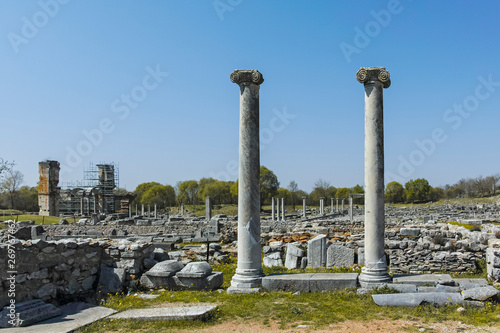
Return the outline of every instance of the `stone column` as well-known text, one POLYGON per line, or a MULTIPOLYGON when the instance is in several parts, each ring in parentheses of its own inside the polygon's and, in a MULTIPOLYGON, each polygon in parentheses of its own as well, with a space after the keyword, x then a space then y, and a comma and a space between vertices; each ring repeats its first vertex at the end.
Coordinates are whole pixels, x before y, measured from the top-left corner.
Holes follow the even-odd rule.
POLYGON ((181 203, 181 209, 180 209, 182 217, 184 214, 184 209, 185 211, 184 206, 184 205, 185 204, 181 203))
POLYGON ((141 214, 143 217, 145 212, 144 210, 144 206, 142 203, 141 214))
POLYGON ((330 207, 332 215, 334 212, 334 200, 335 199, 331 198, 331 207, 330 207))
POLYGON ((303 218, 306 219, 306 197, 301 198, 303 199, 303 218))
POLYGON ((156 220, 157 216, 157 204, 155 204, 154 207, 154 217, 156 220))
POLYGON ((135 212, 136 217, 138 214, 138 206, 136 203, 135 212))
POLYGON ((281 202, 282 216, 282 220, 284 223, 285 219, 285 207, 284 198, 281 198, 281 202))
POLYGON ((280 221, 280 198, 277 198, 277 221, 280 221))
POLYGON ((132 207, 130 203, 128 205, 129 214, 129 218, 133 217, 132 216, 132 207))
POLYGON ((388 270, 384 248, 385 217, 384 206, 384 147, 383 124, 383 88, 388 88, 391 83, 389 74, 384 67, 369 67, 360 69, 356 75, 357 80, 364 84, 365 92, 365 223, 365 264, 359 278, 360 282, 365 284, 374 283, 384 283, 391 280, 388 270))
POLYGON ((339 210, 339 201, 337 197, 336 199, 336 211, 338 214, 339 210))
POLYGON ((205 208, 206 220, 209 222, 212 216, 212 208, 210 195, 205 198, 205 208))
POLYGON ((275 199, 276 198, 272 197, 272 221, 275 221, 275 199))
POLYGON ((350 196, 349 199, 349 212, 350 222, 353 222, 353 197, 350 196))
POLYGON ((324 215, 324 197, 321 197, 320 200, 320 215, 324 215))
POLYGON ((240 118, 239 141, 239 175, 238 204, 238 257, 237 268, 227 292, 232 293, 244 293, 259 292, 263 275, 261 257, 260 218, 260 159, 259 136, 259 92, 260 84, 264 81, 261 73, 256 70, 235 70, 230 77, 231 81, 239 85, 240 89, 240 118))

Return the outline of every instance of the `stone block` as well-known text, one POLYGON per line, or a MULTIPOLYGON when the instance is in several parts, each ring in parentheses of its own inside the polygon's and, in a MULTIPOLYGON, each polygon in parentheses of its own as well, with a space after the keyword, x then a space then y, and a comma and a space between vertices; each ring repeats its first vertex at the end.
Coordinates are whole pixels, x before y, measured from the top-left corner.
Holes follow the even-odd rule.
POLYGON ((352 288, 356 288, 358 275, 357 273, 316 273, 311 276, 309 283, 310 287, 309 292, 331 291, 348 289, 352 288))
POLYGON ((211 274, 212 272, 212 267, 209 263, 205 262, 192 262, 188 264, 177 273, 176 274, 177 277, 188 278, 202 278, 207 276, 211 274))
POLYGON ((172 278, 175 282, 177 289, 200 290, 213 290, 219 288, 223 283, 223 272, 212 272, 208 275, 201 277, 189 277, 185 275, 179 273, 172 278))
POLYGON ((349 267, 354 264, 355 251, 354 250, 341 245, 332 245, 328 247, 327 252, 326 267, 328 268, 349 267))
POLYGON ((419 236, 420 234, 420 228, 401 228, 400 231, 400 235, 403 236, 419 236))
POLYGON ((464 304, 464 301, 460 293, 403 293, 399 294, 385 294, 371 295, 375 303, 380 306, 398 306, 415 307, 419 305, 423 302, 438 305, 460 304, 464 304))
POLYGON ((267 254, 266 254, 263 259, 263 265, 267 267, 280 266, 280 267, 283 266, 283 262, 282 261, 280 252, 272 252, 267 254))
POLYGON ((107 293, 113 294, 118 292, 122 290, 125 277, 125 269, 121 268, 117 268, 109 267, 101 264, 100 276, 99 274, 98 290, 103 294, 109 294, 107 293))
POLYGON ((492 286, 487 286, 485 287, 480 287, 469 289, 462 291, 462 296, 464 300, 471 300, 484 301, 491 297, 497 295, 500 291, 496 288, 492 286))
POLYGON ((454 281, 449 274, 422 274, 420 275, 395 275, 393 278, 393 283, 400 283, 413 284, 417 286, 435 286, 438 284, 444 284, 453 285, 454 281))
POLYGON ((284 274, 272 274, 262 278, 262 285, 264 289, 275 291, 286 291, 317 292, 325 290, 342 290, 346 288, 356 288, 358 273, 300 273, 296 274, 288 273, 284 274))
POLYGON ((364 266, 365 252, 365 248, 363 247, 359 247, 358 250, 358 266, 364 266))
POLYGON ((299 261, 304 255, 304 251, 299 248, 291 243, 288 243, 287 246, 285 262, 285 267, 289 269, 295 269, 299 268, 299 261))
MULTIPOLYGON (((14 323, 14 326, 24 327, 44 320, 58 316, 62 313, 60 309, 51 304, 45 304, 42 300, 37 299, 33 300, 27 301, 16 304, 15 309, 16 318, 10 323, 14 323)), ((8 321, 12 319, 7 316, 11 310, 7 307, 4 307, 3 311, 0 312, 0 327, 6 328, 12 326, 8 321)))
POLYGON ((307 257, 308 267, 316 268, 321 267, 326 267, 326 235, 319 235, 308 241, 308 246, 307 257))

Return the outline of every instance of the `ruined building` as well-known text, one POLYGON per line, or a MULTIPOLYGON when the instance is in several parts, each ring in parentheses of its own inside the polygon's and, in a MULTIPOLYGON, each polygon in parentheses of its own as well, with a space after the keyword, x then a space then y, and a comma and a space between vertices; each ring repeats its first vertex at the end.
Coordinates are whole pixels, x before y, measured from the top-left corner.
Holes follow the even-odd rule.
POLYGON ((39 215, 50 216, 59 216, 59 199, 60 187, 58 187, 60 166, 59 162, 55 161, 45 161, 43 162, 39 162, 39 189, 38 193, 39 211, 39 215))

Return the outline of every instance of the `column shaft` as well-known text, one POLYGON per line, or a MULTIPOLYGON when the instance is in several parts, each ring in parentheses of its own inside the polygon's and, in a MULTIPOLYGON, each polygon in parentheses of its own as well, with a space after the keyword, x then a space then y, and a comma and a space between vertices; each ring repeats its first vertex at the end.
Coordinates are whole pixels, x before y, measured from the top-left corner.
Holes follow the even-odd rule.
POLYGON ((231 75, 231 80, 240 86, 240 119, 239 142, 239 173, 238 204, 238 260, 236 272, 232 279, 228 292, 232 293, 245 292, 258 292, 263 274, 262 270, 260 232, 260 161, 259 138, 259 86, 263 81, 262 75, 257 70, 236 70, 231 75))

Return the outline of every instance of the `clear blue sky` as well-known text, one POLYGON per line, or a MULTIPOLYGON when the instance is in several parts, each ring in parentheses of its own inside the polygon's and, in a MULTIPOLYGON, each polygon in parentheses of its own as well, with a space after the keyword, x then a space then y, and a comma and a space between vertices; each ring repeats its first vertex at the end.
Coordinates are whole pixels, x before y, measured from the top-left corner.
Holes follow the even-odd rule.
POLYGON ((364 184, 364 88, 354 77, 359 67, 384 66, 391 73, 392 86, 384 91, 386 183, 391 180, 403 181, 424 177, 434 186, 452 184, 463 178, 500 173, 499 137, 500 115, 500 19, 500 1, 442 1, 259 1, 255 0, 177 1, 85 1, 51 0, 31 1, 3 0, 0 12, 0 99, 2 131, 0 157, 16 163, 15 168, 24 174, 25 184, 35 186, 38 179, 38 162, 47 159, 59 160, 62 167, 61 182, 81 180, 89 162, 115 162, 120 164, 120 186, 132 191, 139 183, 151 181, 174 185, 178 181, 208 177, 237 180, 239 89, 228 77, 234 69, 259 69, 265 80, 260 89, 261 163, 274 171, 284 188, 294 179, 302 190, 310 191, 320 177, 338 188, 364 184))

